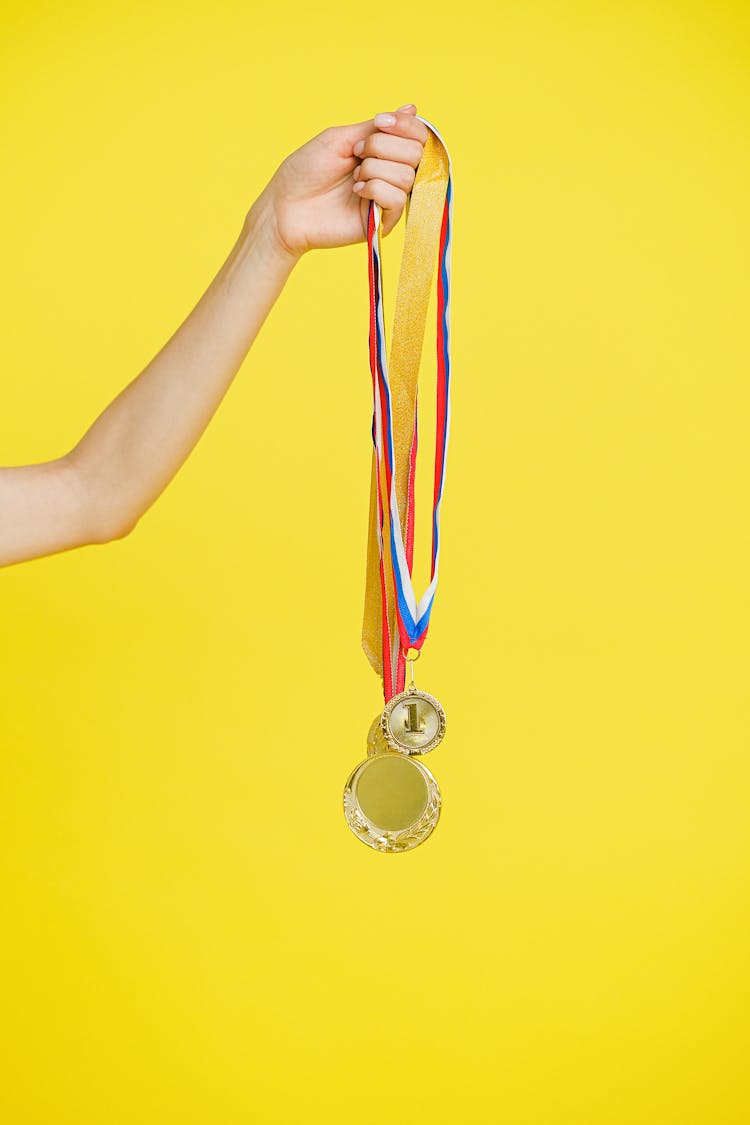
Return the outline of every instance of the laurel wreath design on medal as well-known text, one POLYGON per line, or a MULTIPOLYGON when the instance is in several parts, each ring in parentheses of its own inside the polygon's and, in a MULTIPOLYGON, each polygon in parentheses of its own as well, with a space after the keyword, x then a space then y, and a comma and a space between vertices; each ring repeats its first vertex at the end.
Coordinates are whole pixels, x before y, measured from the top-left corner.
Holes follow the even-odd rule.
POLYGON ((401 753, 412 755, 418 755, 426 753, 435 748, 443 739, 446 729, 446 717, 444 709, 438 700, 429 693, 412 685, 406 690, 391 697, 383 710, 380 722, 382 734, 389 747, 401 753), (431 739, 422 746, 412 746, 406 743, 399 741, 392 731, 389 722, 392 712, 399 703, 418 699, 422 699, 432 706, 437 715, 438 723, 435 733, 431 739))
POLYGON ((442 801, 438 784, 426 766, 420 765, 427 787, 427 802, 423 811, 417 820, 405 828, 395 831, 385 831, 369 821, 362 812, 354 792, 350 784, 359 767, 355 768, 344 790, 343 801, 345 817, 349 826, 358 838, 375 850, 390 853, 407 851, 419 845, 432 833, 439 819, 442 801))

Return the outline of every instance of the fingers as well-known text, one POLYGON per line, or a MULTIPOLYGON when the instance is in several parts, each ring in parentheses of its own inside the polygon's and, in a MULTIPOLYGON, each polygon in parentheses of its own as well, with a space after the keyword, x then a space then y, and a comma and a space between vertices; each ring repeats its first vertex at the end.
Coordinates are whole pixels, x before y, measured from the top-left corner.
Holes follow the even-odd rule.
POLYGON ((411 164, 378 159, 373 157, 368 157, 352 171, 354 181, 365 181, 377 178, 389 183, 407 192, 411 191, 415 178, 415 169, 411 164))
MULTIPOLYGON (((361 197, 374 200, 384 210, 392 213, 395 221, 400 215, 406 203, 407 197, 407 192, 391 183, 378 178, 374 178, 366 181, 359 181, 354 184, 354 192, 361 197)), ((387 226, 393 225, 391 221, 387 226)))
POLYGON ((363 137, 353 147, 353 152, 362 162, 353 170, 353 190, 363 198, 373 199, 381 208, 393 211, 393 222, 400 214, 415 180, 415 171, 422 157, 428 134, 428 128, 415 117, 416 107, 410 104, 390 114, 378 114, 372 119, 378 130, 363 137))

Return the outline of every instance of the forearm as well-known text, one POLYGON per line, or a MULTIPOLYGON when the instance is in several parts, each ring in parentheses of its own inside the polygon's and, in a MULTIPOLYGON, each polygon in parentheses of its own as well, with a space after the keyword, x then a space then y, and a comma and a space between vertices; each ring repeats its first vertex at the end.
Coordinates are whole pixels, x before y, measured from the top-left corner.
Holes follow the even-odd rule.
POLYGON ((298 258, 281 249, 275 237, 270 212, 261 196, 249 213, 233 249, 193 310, 145 369, 107 406, 65 460, 79 478, 87 527, 82 529, 83 541, 103 541, 126 534, 164 489, 196 444, 224 396, 298 258))

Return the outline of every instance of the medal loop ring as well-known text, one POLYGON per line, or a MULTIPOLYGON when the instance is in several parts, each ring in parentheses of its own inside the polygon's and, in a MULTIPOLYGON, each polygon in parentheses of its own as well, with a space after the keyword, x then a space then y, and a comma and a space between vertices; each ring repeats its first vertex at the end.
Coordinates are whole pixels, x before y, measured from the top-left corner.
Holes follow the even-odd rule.
POLYGON ((416 688, 414 676, 414 670, 413 666, 415 661, 418 660, 422 653, 421 647, 417 652, 416 657, 409 657, 408 653, 411 647, 404 649, 402 645, 401 651, 405 661, 409 664, 410 682, 407 690, 410 692, 416 692, 416 688))

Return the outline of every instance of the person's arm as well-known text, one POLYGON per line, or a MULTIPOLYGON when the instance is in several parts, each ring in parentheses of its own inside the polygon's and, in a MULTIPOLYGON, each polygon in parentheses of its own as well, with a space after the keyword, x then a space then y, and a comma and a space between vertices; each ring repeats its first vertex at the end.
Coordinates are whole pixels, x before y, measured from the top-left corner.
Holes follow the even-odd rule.
POLYGON ((0 469, 0 562, 7 564, 87 544, 106 542, 126 535, 178 470, 198 440, 240 366, 252 342, 293 267, 295 258, 272 241, 268 215, 251 212, 231 253, 191 313, 145 369, 109 404, 73 449, 62 458, 44 463, 0 469))
POLYGON ((0 468, 0 566, 85 545, 108 542, 128 534, 183 464, 218 407, 295 263, 309 248, 350 244, 364 239, 370 198, 383 208, 383 231, 391 229, 403 210, 427 136, 426 126, 414 118, 414 106, 396 112, 393 126, 375 119, 325 130, 287 157, 251 208, 234 247, 194 309, 149 364, 105 409, 71 451, 58 459, 39 464, 0 468), (363 141, 363 150, 355 154, 356 142, 363 141))

